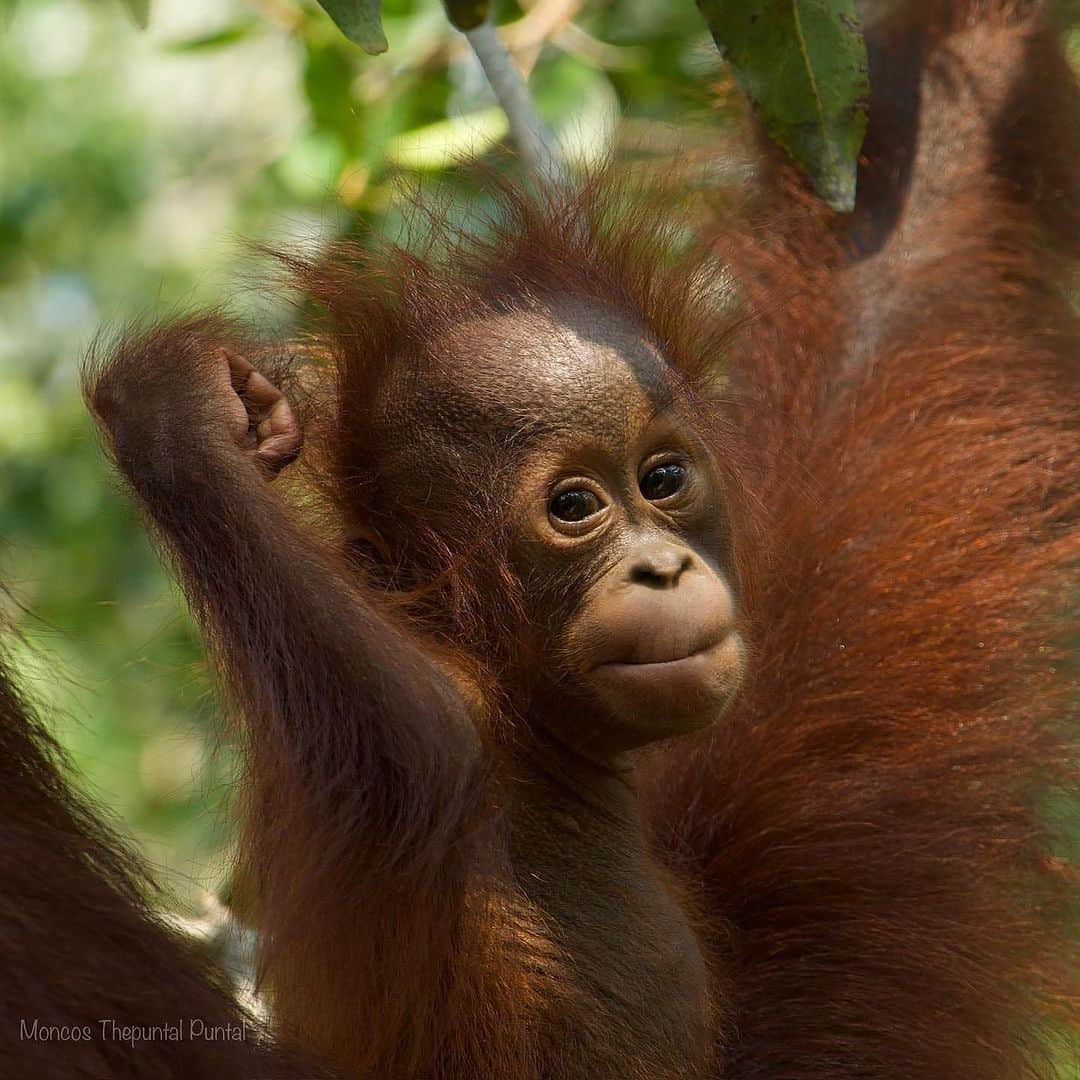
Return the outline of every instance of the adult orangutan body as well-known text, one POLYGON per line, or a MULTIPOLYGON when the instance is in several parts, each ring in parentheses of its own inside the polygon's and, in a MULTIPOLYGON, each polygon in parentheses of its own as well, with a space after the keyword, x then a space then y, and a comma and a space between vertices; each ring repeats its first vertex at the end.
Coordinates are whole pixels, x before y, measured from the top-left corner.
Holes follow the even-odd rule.
POLYGON ((1010 6, 960 3, 904 26, 922 105, 917 138, 896 129, 887 84, 855 227, 865 257, 851 258, 843 224, 825 216, 783 170, 768 170, 762 235, 718 234, 713 247, 759 317, 732 331, 718 324, 715 257, 687 258, 664 270, 665 230, 643 212, 612 225, 599 194, 550 204, 505 196, 506 221, 490 242, 464 242, 440 263, 390 251, 296 268, 330 323, 321 343, 336 376, 335 407, 301 424, 279 379, 281 351, 214 317, 160 329, 123 346, 93 373, 90 398, 117 457, 173 558, 242 717, 249 767, 243 854, 258 891, 263 967, 279 1027, 353 1077, 556 1078, 1016 1078, 1045 1074, 1035 1030, 1041 1008, 1069 1018, 1069 938, 1057 922, 1067 888, 1030 804, 1032 792, 1069 758, 1049 719, 1059 700, 1045 622, 1076 544, 1080 401, 1069 361, 1079 338, 1034 231, 1065 246, 1074 190, 1060 145, 1044 153, 1033 74, 1064 110, 1074 86, 1039 17, 1010 6), (306 441, 312 465, 343 522, 338 544, 304 527, 270 481, 306 441), (724 355, 728 384, 718 400, 715 362, 724 355), (697 732, 642 757, 644 745, 697 732))

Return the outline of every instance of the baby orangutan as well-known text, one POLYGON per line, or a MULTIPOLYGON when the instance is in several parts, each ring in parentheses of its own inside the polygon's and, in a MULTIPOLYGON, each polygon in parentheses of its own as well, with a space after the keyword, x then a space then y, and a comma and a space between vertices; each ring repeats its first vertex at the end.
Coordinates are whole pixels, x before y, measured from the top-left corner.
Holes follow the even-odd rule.
POLYGON ((242 871, 257 897, 261 968, 277 1032, 358 1080, 1014 1080, 1047 1074, 1035 1017, 1058 1031, 1076 995, 1066 876, 1033 792, 1074 780, 1050 622, 1065 570, 1076 557, 1077 331, 1044 244, 1068 248, 1061 207, 1075 204, 1061 141, 1040 135, 1045 116, 1075 116, 1075 83, 1036 4, 960 1, 897 7, 902 52, 880 51, 905 77, 876 83, 863 201, 853 222, 827 213, 786 169, 762 163, 760 208, 693 247, 661 201, 636 201, 603 181, 576 195, 500 193, 500 219, 480 238, 447 237, 429 252, 341 248, 315 264, 287 259, 314 313, 303 338, 311 385, 292 378, 288 344, 258 341, 222 317, 199 318, 132 337, 89 370, 88 397, 114 454, 172 559, 228 688, 244 753, 242 871), (302 515, 274 476, 295 458, 324 516, 302 515), (756 316, 731 325, 732 294, 756 316))

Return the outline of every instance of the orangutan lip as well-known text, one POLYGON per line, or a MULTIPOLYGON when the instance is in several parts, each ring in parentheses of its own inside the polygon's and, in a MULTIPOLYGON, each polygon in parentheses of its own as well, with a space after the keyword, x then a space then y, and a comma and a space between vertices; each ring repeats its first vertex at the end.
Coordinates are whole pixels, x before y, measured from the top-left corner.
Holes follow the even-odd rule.
POLYGON ((654 671, 658 673, 673 670, 679 666, 712 653, 720 649, 731 638, 731 630, 715 640, 683 656, 671 658, 665 660, 645 661, 609 661, 599 665, 596 670, 621 670, 654 671))

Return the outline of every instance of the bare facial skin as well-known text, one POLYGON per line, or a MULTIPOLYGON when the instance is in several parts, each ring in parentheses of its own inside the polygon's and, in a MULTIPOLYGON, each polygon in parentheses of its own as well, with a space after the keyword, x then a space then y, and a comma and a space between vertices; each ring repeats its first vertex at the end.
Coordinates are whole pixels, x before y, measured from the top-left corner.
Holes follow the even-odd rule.
POLYGON ((722 715, 740 685, 745 653, 735 625, 734 571, 730 534, 716 467, 696 433, 679 378, 637 328, 607 310, 568 301, 551 313, 519 313, 486 322, 482 328, 466 325, 444 347, 474 374, 467 392, 457 382, 454 422, 460 428, 463 420, 510 444, 524 442, 514 496, 513 558, 527 587, 531 620, 540 635, 544 673, 539 693, 553 708, 542 712, 567 721, 559 736, 593 753, 621 750, 708 725, 722 715))

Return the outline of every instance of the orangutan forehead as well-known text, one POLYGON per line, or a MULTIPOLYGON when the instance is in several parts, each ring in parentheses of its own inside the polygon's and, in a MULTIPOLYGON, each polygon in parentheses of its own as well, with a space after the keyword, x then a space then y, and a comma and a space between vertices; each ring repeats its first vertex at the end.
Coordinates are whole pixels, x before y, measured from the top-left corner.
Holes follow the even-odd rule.
POLYGON ((395 391, 412 398, 410 412, 425 414, 438 425, 457 427, 464 435, 471 426, 522 438, 569 430, 586 434, 621 436, 673 402, 677 380, 646 333, 624 316, 600 306, 569 299, 541 310, 518 311, 467 321, 430 343, 428 356, 395 391))

